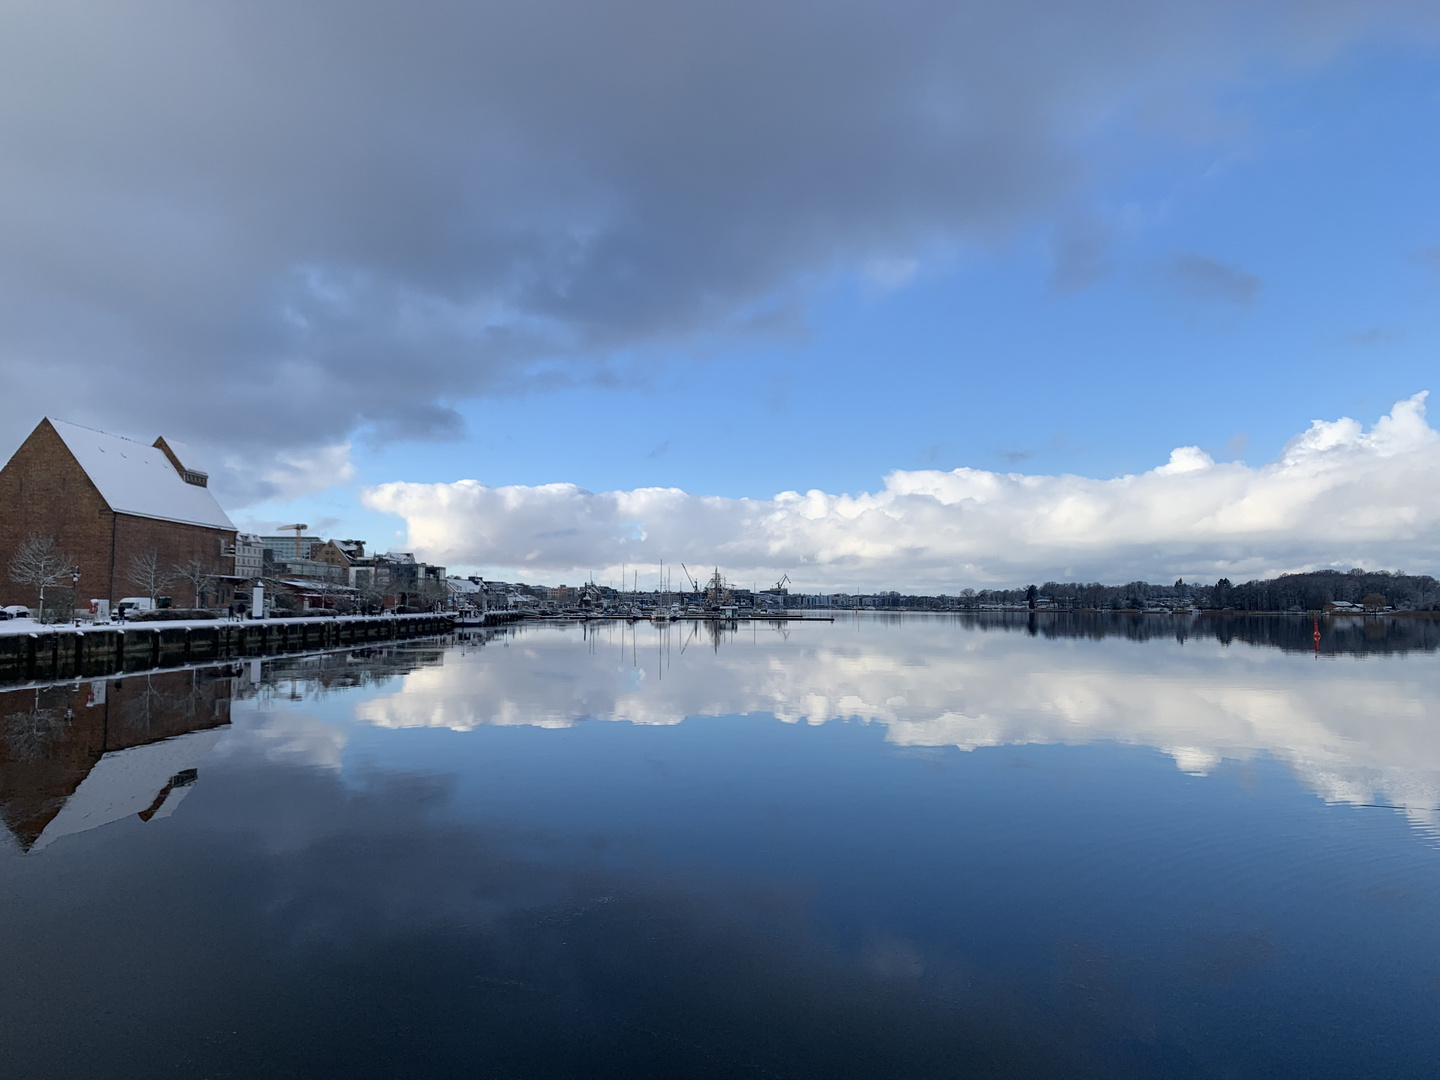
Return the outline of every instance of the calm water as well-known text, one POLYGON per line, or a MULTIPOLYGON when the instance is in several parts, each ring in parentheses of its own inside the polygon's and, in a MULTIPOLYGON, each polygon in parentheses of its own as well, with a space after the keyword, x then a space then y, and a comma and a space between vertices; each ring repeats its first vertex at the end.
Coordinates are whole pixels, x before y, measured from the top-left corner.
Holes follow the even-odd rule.
POLYGON ((750 627, 716 636, 703 626, 526 627, 503 635, 0 693, 0 807, 9 832, 0 861, 0 1077, 1440 1077, 1440 682, 1433 623, 1370 620, 1328 629, 1317 657, 1308 621, 1254 620, 1191 627, 1159 617, 1072 622, 855 617, 824 624, 750 627))

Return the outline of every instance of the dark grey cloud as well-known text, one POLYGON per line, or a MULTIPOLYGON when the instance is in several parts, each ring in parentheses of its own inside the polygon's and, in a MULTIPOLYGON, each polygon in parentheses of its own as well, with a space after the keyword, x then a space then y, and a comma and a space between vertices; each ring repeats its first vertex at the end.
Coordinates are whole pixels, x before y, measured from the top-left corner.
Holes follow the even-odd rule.
MULTIPOLYGON (((1164 103, 1200 98, 1246 65, 1314 63, 1363 35, 1435 27, 1423 6, 1334 0, 1329 3, 975 2, 702 2, 535 0, 523 3, 223 2, 199 6, 164 0, 115 5, 61 0, 5 7, 0 20, 0 374, 11 391, 0 405, 0 431, 13 446, 42 410, 141 435, 162 428, 243 457, 244 496, 271 491, 266 454, 300 452, 362 433, 376 439, 454 437, 464 399, 565 383, 640 378, 652 358, 726 335, 784 332, 800 319, 808 285, 839 267, 899 266, 939 244, 992 239, 1082 197, 1097 168, 1085 143, 1146 103, 1147 130, 1164 130, 1164 103)), ((1081 236, 1062 252, 1061 287, 1083 284, 1099 264, 1095 243, 1081 236)))
POLYGON ((1262 284, 1258 277, 1235 266, 1197 253, 1181 253, 1172 257, 1167 269, 1170 285, 1181 297, 1245 307, 1253 305, 1258 298, 1262 284))

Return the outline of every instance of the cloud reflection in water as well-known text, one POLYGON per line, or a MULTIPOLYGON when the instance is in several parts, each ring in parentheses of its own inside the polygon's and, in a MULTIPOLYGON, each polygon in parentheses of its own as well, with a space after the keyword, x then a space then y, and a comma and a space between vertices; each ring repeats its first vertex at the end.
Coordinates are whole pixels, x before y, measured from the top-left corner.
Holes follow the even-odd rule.
POLYGON ((1107 740, 1162 750, 1185 772, 1205 775, 1226 759, 1245 761, 1264 753, 1286 763, 1308 787, 1327 801, 1402 805, 1416 825, 1432 830, 1440 826, 1440 735, 1427 718, 1440 715, 1440 689, 1429 653, 1313 658, 1293 652, 1226 644, 1209 637, 1133 641, 988 632, 931 616, 889 621, 857 617, 826 624, 742 630, 712 639, 704 626, 683 623, 663 633, 648 625, 527 627, 509 645, 447 652, 443 664, 412 671, 389 691, 356 703, 352 715, 367 723, 390 728, 440 727, 466 731, 484 725, 568 726, 585 719, 673 725, 690 716, 772 714, 783 722, 817 724, 852 718, 885 726, 887 740, 899 746, 977 748, 1029 744, 1079 744, 1107 740))

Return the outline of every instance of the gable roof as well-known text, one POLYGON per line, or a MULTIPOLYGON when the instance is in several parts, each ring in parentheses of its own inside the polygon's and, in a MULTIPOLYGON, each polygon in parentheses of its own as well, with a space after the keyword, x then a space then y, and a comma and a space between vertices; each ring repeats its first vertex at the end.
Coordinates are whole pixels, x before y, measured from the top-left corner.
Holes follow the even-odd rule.
POLYGON ((163 449, 47 417, 52 426, 110 507, 115 512, 233 531, 235 527, 208 488, 185 482, 163 449))

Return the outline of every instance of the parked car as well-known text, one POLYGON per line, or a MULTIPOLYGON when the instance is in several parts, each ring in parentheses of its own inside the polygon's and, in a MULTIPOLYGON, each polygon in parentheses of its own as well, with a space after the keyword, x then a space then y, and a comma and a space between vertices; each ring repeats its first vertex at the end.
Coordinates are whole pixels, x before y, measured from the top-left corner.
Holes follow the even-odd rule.
POLYGON ((154 601, 148 597, 124 597, 119 600, 115 608, 116 615, 122 620, 136 614, 155 610, 154 601))
POLYGON ((4 613, 3 617, 9 619, 28 618, 32 617, 30 609, 23 605, 9 605, 0 610, 4 613))

